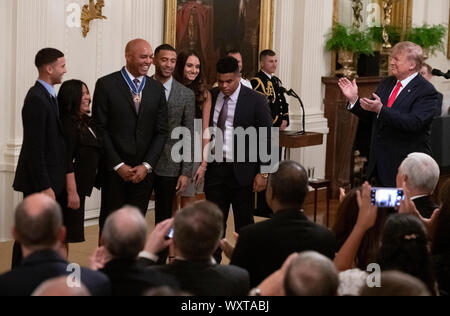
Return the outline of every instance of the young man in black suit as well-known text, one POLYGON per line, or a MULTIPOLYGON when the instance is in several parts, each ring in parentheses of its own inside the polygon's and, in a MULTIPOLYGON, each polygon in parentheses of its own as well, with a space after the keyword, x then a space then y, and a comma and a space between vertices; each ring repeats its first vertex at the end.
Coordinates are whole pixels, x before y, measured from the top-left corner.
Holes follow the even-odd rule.
POLYGON ((126 66, 119 71, 97 80, 93 101, 93 117, 99 128, 101 136, 104 142, 105 153, 104 180, 102 190, 102 197, 100 217, 100 229, 105 221, 109 214, 127 204, 138 207, 145 216, 152 191, 153 170, 156 166, 168 136, 168 118, 165 93, 161 84, 146 76, 153 61, 153 52, 149 43, 141 39, 137 39, 128 43, 126 50, 126 66))
POLYGON ((349 102, 349 110, 360 118, 362 124, 373 124, 369 158, 368 175, 373 184, 386 187, 395 187, 397 170, 403 160, 412 152, 421 152, 431 155, 431 146, 430 141, 431 125, 438 108, 438 94, 433 85, 419 74, 423 61, 423 52, 421 47, 410 42, 401 42, 394 47, 391 56, 391 67, 393 75, 382 81, 371 99, 359 97, 356 81, 351 82, 343 77, 339 82, 340 89, 349 102))
POLYGON ((64 259, 67 254, 64 246, 66 231, 64 226, 61 208, 53 199, 44 194, 33 194, 28 197, 17 207, 15 215, 15 224, 13 230, 14 238, 21 243, 24 257, 22 264, 12 271, 0 276, 0 296, 30 296, 39 285, 48 280, 67 275, 67 281, 77 287, 77 282, 85 285, 93 296, 105 296, 110 295, 110 283, 107 277, 101 273, 78 267, 72 266, 64 259))
MULTIPOLYGON (((24 197, 41 192, 54 199, 61 200, 60 195, 64 193, 67 168, 66 149, 61 122, 59 116, 57 97, 53 87, 61 83, 66 72, 66 61, 63 53, 53 48, 45 48, 38 52, 35 59, 35 64, 39 73, 39 78, 35 84, 29 91, 26 97, 22 111, 23 131, 23 142, 13 185, 14 190, 23 193, 24 197)), ((22 258, 20 245, 16 242, 14 246, 12 267, 19 265, 22 258)))
MULTIPOLYGON (((267 101, 262 95, 244 86, 240 82, 241 77, 237 60, 229 55, 218 62, 217 67, 219 87, 212 90, 212 107, 210 121, 210 127, 215 128, 222 132, 223 140, 218 141, 223 144, 223 148, 215 148, 215 153, 219 155, 219 151, 223 151, 223 160, 216 156, 213 162, 208 164, 208 169, 205 176, 205 189, 206 199, 218 205, 224 216, 224 226, 225 230, 231 204, 234 214, 235 228, 237 232, 247 225, 254 223, 253 210, 254 192, 262 192, 266 187, 268 174, 261 170, 262 165, 257 140, 250 141, 246 140, 244 152, 238 152, 235 132, 237 128, 255 128, 259 140, 261 136, 261 129, 265 129, 267 133, 267 148, 271 148, 271 133, 272 121, 267 101), (251 152, 257 152, 257 162, 250 161, 251 152), (238 161, 238 156, 244 156, 246 161, 238 161)), ((221 257, 218 253, 216 258, 220 263, 221 257)))
POLYGON ((226 240, 221 241, 221 247, 231 259, 231 264, 244 268, 249 272, 251 285, 254 288, 266 278, 281 267, 284 261, 294 252, 313 251, 318 252, 333 260, 336 250, 336 242, 333 234, 324 227, 318 225, 308 220, 302 210, 304 201, 308 192, 308 177, 303 167, 294 161, 285 161, 280 164, 278 171, 270 176, 266 193, 268 205, 274 212, 274 216, 269 220, 245 227, 240 233, 234 250, 226 240))

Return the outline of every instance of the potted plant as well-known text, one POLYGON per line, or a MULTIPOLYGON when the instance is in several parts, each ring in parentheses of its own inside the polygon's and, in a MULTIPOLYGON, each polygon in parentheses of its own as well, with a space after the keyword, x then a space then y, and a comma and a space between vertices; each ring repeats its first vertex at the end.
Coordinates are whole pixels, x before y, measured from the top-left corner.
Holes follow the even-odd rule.
POLYGON ((353 77, 357 74, 354 68, 354 56, 362 54, 373 55, 372 45, 367 32, 361 31, 353 27, 347 27, 341 24, 336 24, 332 30, 328 35, 328 39, 326 43, 326 49, 329 51, 334 51, 338 53, 338 62, 344 67, 335 73, 337 73, 347 77, 353 77))
POLYGON ((442 25, 438 25, 430 26, 426 24, 421 27, 416 27, 412 28, 408 31, 406 36, 407 40, 417 44, 423 48, 424 52, 424 58, 426 59, 431 55, 435 55, 436 51, 440 51, 445 52, 444 43, 445 36, 447 32, 447 28, 442 25))
MULTIPOLYGON (((384 42, 383 33, 383 27, 381 26, 374 26, 370 28, 369 28, 368 32, 370 40, 377 46, 376 50, 380 51, 381 50, 381 46, 384 42)), ((389 41, 392 46, 394 46, 401 41, 401 32, 399 28, 395 26, 388 26, 386 29, 387 32, 389 37, 389 41)))

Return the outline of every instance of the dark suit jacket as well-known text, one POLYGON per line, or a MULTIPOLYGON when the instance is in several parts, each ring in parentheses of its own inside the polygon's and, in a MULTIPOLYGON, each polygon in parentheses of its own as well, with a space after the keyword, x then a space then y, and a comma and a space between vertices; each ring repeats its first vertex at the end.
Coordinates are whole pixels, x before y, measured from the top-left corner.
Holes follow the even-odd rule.
POLYGON ((86 125, 80 128, 78 123, 70 117, 63 118, 63 123, 67 147, 68 173, 74 171, 78 193, 83 196, 90 196, 92 192, 93 188, 96 184, 98 168, 102 150, 101 142, 99 138, 100 136, 97 130, 92 124, 86 125), (89 130, 88 125, 96 135, 95 137, 89 130))
POLYGON ((373 124, 371 145, 369 158, 368 175, 372 174, 376 166, 381 186, 395 187, 398 168, 407 155, 414 152, 422 152, 431 155, 430 135, 432 122, 438 106, 438 96, 434 86, 418 74, 402 91, 391 108, 386 107, 389 97, 397 82, 396 77, 390 77, 381 82, 375 93, 382 99, 383 107, 377 119, 376 113, 365 111, 361 108, 359 100, 351 111, 355 114, 366 124, 373 124))
MULTIPOLYGON (((272 120, 267 101, 262 95, 241 85, 241 89, 236 107, 234 118, 234 128, 242 127, 244 130, 250 127, 257 128, 259 140, 259 127, 267 128, 267 147, 270 151, 271 145, 271 134, 272 120)), ((261 165, 267 165, 270 163, 262 163, 258 153, 258 162, 250 162, 250 146, 258 146, 258 144, 250 144, 247 140, 246 147, 245 158, 246 162, 236 162, 233 165, 235 177, 241 186, 247 186, 252 185, 255 177, 260 171, 261 165)), ((212 105, 210 122, 210 126, 213 127, 213 123, 216 103, 220 90, 216 88, 212 90, 212 105)), ((205 187, 211 182, 207 171, 205 178, 205 187)), ((234 152, 236 161, 238 156, 237 143, 235 141, 235 148, 234 152)))
POLYGON ((245 227, 241 231, 230 264, 235 265, 247 270, 250 275, 251 288, 257 286, 266 278, 274 272, 278 270, 289 256, 293 253, 307 251, 316 251, 332 259, 334 258, 336 251, 336 243, 335 238, 332 233, 325 228, 309 221, 303 213, 297 210, 288 210, 275 213, 272 219, 245 227))
POLYGON ((425 218, 430 219, 432 215, 434 212, 438 207, 433 201, 431 196, 423 196, 425 197, 418 198, 413 200, 414 203, 421 216, 425 218))
POLYGON ((155 169, 160 155, 168 136, 168 121, 165 95, 162 85, 148 77, 143 93, 139 113, 136 113, 130 89, 120 71, 99 79, 97 82, 93 99, 93 118, 100 131, 104 143, 107 171, 113 171, 113 168, 123 162, 133 167, 146 162, 155 169))
POLYGON ((194 262, 177 260, 170 264, 162 266, 154 266, 148 269, 173 276, 178 281, 181 290, 192 294, 195 296, 247 296, 249 291, 249 279, 248 272, 238 267, 232 266, 225 266, 213 264, 209 261, 204 261, 194 262))
MULTIPOLYGON (((21 265, 14 270, 0 276, 0 296, 30 296, 39 285, 48 280, 66 275, 71 275, 72 271, 67 271, 69 263, 63 259, 55 252, 51 250, 44 250, 33 254, 23 260, 21 265)), ((84 284, 93 296, 110 296, 110 283, 107 277, 102 273, 83 268, 81 268, 80 276, 82 284, 84 284)))
POLYGON ((114 259, 106 264, 104 268, 100 271, 110 278, 111 283, 112 295, 115 296, 142 296, 146 290, 157 287, 164 286, 169 286, 173 288, 178 288, 178 284, 172 276, 163 274, 153 270, 145 268, 138 264, 136 260, 122 260, 114 259))
POLYGON ((56 101, 40 83, 36 82, 35 86, 30 89, 26 97, 22 111, 23 133, 23 142, 13 185, 13 187, 16 191, 24 193, 28 195, 52 188, 57 195, 63 191, 65 184, 67 167, 65 150, 66 150, 63 133, 63 129, 60 121, 56 101))

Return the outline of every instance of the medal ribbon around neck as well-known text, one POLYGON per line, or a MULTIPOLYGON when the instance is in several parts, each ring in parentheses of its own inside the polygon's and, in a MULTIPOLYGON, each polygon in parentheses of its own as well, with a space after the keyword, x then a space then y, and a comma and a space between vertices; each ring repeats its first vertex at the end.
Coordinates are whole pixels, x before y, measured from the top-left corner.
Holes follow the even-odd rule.
POLYGON ((121 71, 122 74, 127 83, 130 88, 131 92, 136 96, 140 96, 145 86, 146 82, 146 76, 144 76, 140 85, 139 88, 136 88, 136 86, 131 79, 128 74, 124 66, 121 71))

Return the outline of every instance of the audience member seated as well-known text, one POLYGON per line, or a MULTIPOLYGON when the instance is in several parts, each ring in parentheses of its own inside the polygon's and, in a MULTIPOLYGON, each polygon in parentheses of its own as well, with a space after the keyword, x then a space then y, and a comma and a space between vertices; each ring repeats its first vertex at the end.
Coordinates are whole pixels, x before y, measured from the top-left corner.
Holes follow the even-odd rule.
POLYGON ((433 158, 426 154, 422 153, 412 153, 403 161, 399 168, 397 176, 397 188, 406 188, 411 199, 422 217, 426 219, 430 219, 433 213, 439 207, 432 201, 432 196, 439 181, 440 171, 438 164, 433 158))
POLYGON ((332 261, 328 258, 316 252, 303 252, 293 259, 286 273, 284 285, 286 296, 336 296, 339 284, 339 281, 337 271, 332 261))
MULTIPOLYGON (((377 212, 377 217, 374 226, 366 231, 362 238, 353 263, 343 266, 338 266, 338 270, 342 271, 356 267, 360 270, 365 271, 368 265, 376 260, 381 239, 381 233, 388 215, 392 213, 392 209, 383 208, 379 208, 377 212)), ((358 198, 358 194, 361 195, 361 189, 352 189, 342 200, 338 208, 337 217, 333 231, 336 237, 338 250, 342 248, 356 226, 360 211, 359 210, 361 202, 358 198)))
POLYGON ((374 287, 370 288, 367 286, 362 287, 360 295, 365 297, 369 296, 394 297, 401 296, 399 297, 410 296, 431 296, 429 291, 424 283, 418 279, 410 275, 397 271, 387 271, 381 273, 381 287, 374 287))
POLYGON ((33 293, 32 296, 43 297, 86 297, 91 296, 88 289, 82 284, 78 286, 69 287, 67 283, 67 276, 63 276, 65 277, 60 277, 49 280, 40 285, 33 293))
POLYGON ((437 217, 436 223, 432 240, 432 252, 436 277, 439 286, 440 296, 450 296, 450 181, 447 181, 442 188, 440 192, 440 199, 441 207, 437 217))
POLYGON ((378 263, 380 264, 382 271, 397 270, 413 276, 423 281, 432 295, 436 295, 436 289, 434 277, 432 273, 431 256, 428 247, 428 236, 425 226, 417 217, 406 214, 396 214, 389 217, 385 225, 383 233, 382 244, 380 249, 378 263))
MULTIPOLYGON (((218 248, 220 239, 223 235, 223 215, 219 208, 210 202, 200 202, 184 209, 176 215, 174 222, 173 246, 175 253, 175 260, 169 265, 149 267, 150 270, 173 276, 178 281, 181 290, 197 296, 246 296, 249 291, 249 276, 247 271, 235 266, 221 266, 214 261, 213 254, 218 248)), ((155 260, 147 260, 148 265, 154 265, 155 260)), ((160 234, 154 235, 155 240, 160 240, 160 234)), ((156 244, 149 240, 147 244, 156 244)), ((161 226, 157 230, 164 231, 161 226)), ((145 248, 151 251, 151 246, 145 248)))
POLYGON ((226 240, 222 241, 221 246, 227 256, 231 257, 231 264, 244 268, 249 272, 251 285, 253 288, 274 272, 278 270, 289 255, 295 252, 316 251, 332 259, 336 251, 336 242, 332 233, 324 227, 318 225, 308 220, 304 214, 302 208, 308 189, 308 178, 305 169, 297 163, 292 161, 285 161, 280 164, 278 171, 270 176, 266 193, 268 205, 276 214, 269 220, 248 226, 241 230, 234 250, 226 240))
POLYGON ((107 275, 111 282, 112 296, 141 296, 148 289, 165 285, 177 287, 177 284, 173 277, 159 273, 156 271, 147 269, 138 264, 137 259, 138 255, 144 248, 147 236, 147 224, 141 212, 137 209, 130 207, 125 207, 111 214, 106 220, 102 235, 104 244, 104 248, 99 248, 95 257, 101 259, 96 262, 107 262, 100 271, 107 275))
MULTIPOLYGON (((37 287, 47 280, 57 277, 68 275, 73 271, 67 268, 69 264, 64 258, 66 254, 63 244, 66 236, 65 228, 62 223, 62 212, 60 206, 48 196, 41 194, 36 194, 28 197, 20 203, 16 210, 15 217, 15 225, 13 229, 13 236, 22 246, 24 258, 22 264, 12 271, 0 276, 0 296, 30 296, 37 287)), ((110 282, 104 274, 86 269, 82 267, 80 273, 82 283, 86 286, 91 294, 95 296, 105 296, 110 294, 110 282)))

